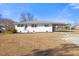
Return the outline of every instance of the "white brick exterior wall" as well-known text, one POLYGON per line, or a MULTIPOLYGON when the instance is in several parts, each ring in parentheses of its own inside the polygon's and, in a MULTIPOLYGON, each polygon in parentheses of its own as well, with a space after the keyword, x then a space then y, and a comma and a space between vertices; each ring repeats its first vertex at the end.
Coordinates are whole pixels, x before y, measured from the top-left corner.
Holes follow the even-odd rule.
POLYGON ((27 28, 24 27, 26 26, 21 27, 17 27, 17 25, 15 25, 15 30, 16 28, 17 32, 27 33, 25 32, 52 32, 52 26, 44 27, 46 26, 39 26, 35 27, 27 26, 27 28))

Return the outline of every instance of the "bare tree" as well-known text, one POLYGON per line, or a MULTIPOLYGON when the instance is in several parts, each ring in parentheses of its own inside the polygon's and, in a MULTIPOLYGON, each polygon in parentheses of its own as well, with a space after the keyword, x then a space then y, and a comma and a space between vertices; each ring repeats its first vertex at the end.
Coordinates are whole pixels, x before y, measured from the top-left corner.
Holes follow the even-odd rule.
POLYGON ((21 21, 23 22, 27 20, 26 15, 27 14, 22 13, 21 16, 21 21))
POLYGON ((34 16, 30 13, 25 13, 27 14, 23 13, 21 15, 21 22, 29 21, 33 21, 34 20, 34 16))
POLYGON ((34 19, 34 18, 32 14, 28 13, 27 12, 27 17, 29 21, 35 20, 34 19))
POLYGON ((76 20, 74 20, 74 26, 75 28, 78 24, 78 21, 76 20))

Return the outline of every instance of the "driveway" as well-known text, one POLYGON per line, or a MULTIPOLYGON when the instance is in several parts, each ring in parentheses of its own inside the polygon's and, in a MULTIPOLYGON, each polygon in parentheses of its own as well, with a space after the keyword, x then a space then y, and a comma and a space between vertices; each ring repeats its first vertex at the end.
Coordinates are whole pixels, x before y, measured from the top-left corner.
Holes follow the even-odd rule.
POLYGON ((61 38, 67 41, 75 43, 73 44, 78 44, 79 46, 79 34, 78 34, 67 32, 68 33, 63 33, 63 38, 61 38))

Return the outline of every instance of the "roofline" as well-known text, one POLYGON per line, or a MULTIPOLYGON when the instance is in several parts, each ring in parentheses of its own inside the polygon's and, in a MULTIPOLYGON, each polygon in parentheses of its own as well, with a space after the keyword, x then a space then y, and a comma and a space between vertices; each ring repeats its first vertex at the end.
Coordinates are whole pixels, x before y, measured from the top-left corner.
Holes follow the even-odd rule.
POLYGON ((20 24, 52 24, 52 25, 56 24, 60 25, 58 24, 63 25, 70 25, 72 24, 62 23, 50 22, 46 23, 48 22, 44 23, 46 22, 43 22, 39 23, 41 22, 36 23, 32 23, 26 22, 21 22, 19 23, 15 23, 15 25, 20 24))

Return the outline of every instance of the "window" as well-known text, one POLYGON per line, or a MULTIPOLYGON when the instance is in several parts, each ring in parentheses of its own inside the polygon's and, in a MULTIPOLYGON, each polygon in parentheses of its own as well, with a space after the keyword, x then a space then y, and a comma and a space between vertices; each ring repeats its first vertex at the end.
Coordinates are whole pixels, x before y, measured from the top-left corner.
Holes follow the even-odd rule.
POLYGON ((50 25, 46 24, 43 26, 47 27, 50 25))
POLYGON ((35 26, 36 27, 37 27, 36 23, 35 26))
POLYGON ((37 25, 36 24, 32 24, 32 27, 37 27, 37 25))
POLYGON ((20 24, 18 24, 17 27, 20 27, 20 24))
POLYGON ((21 24, 21 27, 25 26, 23 25, 25 24, 21 24))
POLYGON ((23 27, 25 25, 23 24, 18 24, 17 27, 23 27))

